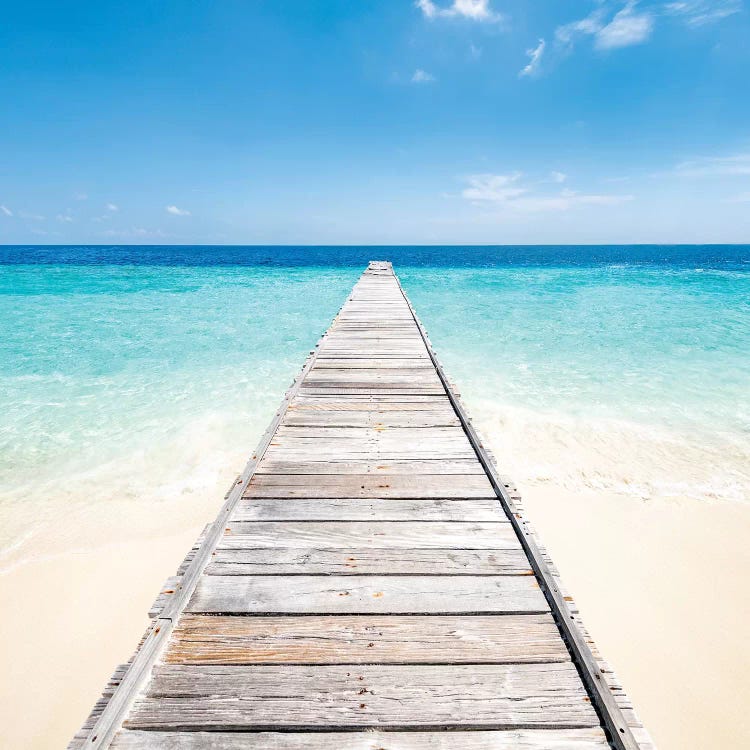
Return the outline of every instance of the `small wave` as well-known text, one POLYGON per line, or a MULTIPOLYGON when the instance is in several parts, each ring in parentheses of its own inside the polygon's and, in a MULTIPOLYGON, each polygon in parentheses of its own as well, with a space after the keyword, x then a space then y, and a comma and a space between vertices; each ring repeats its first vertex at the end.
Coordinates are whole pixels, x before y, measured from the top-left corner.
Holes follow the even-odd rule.
POLYGON ((559 414, 545 413, 484 401, 470 410, 483 416, 475 421, 496 456, 502 472, 509 474, 519 483, 530 485, 555 484, 567 490, 605 491, 646 500, 658 498, 691 498, 707 500, 746 501, 750 498, 750 449, 746 442, 729 435, 716 435, 710 440, 638 423, 614 420, 574 418, 559 414))

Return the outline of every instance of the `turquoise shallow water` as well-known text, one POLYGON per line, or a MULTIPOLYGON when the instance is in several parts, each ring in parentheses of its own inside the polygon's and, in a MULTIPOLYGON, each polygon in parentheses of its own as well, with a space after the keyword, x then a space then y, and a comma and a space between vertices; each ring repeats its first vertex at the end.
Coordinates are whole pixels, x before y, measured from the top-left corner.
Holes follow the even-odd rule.
POLYGON ((213 492, 216 481, 229 482, 239 453, 252 448, 306 354, 329 323, 369 257, 391 258, 445 365, 510 473, 524 482, 559 482, 567 486, 620 491, 646 498, 664 494, 746 499, 750 488, 750 248, 637 249, 619 248, 348 249, 0 248, 0 544, 7 552, 30 532, 26 508, 38 502, 48 523, 58 522, 70 508, 184 493, 213 492))

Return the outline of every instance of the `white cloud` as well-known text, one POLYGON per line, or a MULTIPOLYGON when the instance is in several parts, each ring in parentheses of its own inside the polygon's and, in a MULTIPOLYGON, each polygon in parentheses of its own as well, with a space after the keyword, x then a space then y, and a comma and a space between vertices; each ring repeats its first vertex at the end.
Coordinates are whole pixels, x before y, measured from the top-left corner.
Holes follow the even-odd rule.
POLYGON ((141 227, 134 227, 130 229, 121 230, 109 229, 101 232, 101 236, 113 238, 135 238, 139 239, 150 238, 168 238, 173 236, 160 229, 149 229, 141 227))
POLYGON ((566 211, 585 205, 608 206, 616 206, 633 200, 633 195, 588 194, 566 189, 557 192, 545 193, 535 193, 533 188, 522 183, 523 173, 515 172, 507 174, 484 174, 470 175, 464 179, 469 184, 461 193, 462 197, 477 205, 491 205, 503 211, 522 213, 532 213, 552 211, 566 211))
POLYGON ((88 199, 88 195, 86 193, 78 192, 73 194, 74 199, 78 201, 85 201, 88 199))
POLYGON ((180 216, 189 216, 191 211, 181 209, 174 205, 168 205, 165 210, 169 213, 173 215, 180 216))
POLYGON ((74 221, 73 217, 66 213, 67 214, 58 214, 56 217, 57 220, 61 222, 67 223, 71 223, 74 221))
POLYGON ((462 197, 472 201, 504 202, 520 196, 527 192, 527 189, 516 185, 522 176, 522 172, 516 172, 504 175, 490 174, 481 174, 471 175, 466 178, 469 186, 462 191, 462 197))
POLYGON ((730 202, 737 203, 741 203, 750 202, 750 192, 745 192, 737 195, 730 199, 730 202))
POLYGON ((490 0, 454 0, 450 6, 439 6, 432 0, 416 0, 415 6, 420 9, 425 17, 429 19, 440 17, 461 17, 481 22, 501 22, 504 17, 490 8, 490 0))
POLYGON ((119 211, 119 207, 115 204, 111 203, 107 203, 106 205, 106 209, 111 212, 115 212, 119 211))
POLYGON ((556 39, 561 45, 571 47, 579 36, 593 35, 599 32, 604 26, 604 20, 606 13, 605 8, 601 7, 596 9, 587 17, 558 27, 555 32, 556 39))
POLYGON ((750 176, 750 153, 740 153, 734 155, 719 157, 704 157, 679 163, 672 169, 672 174, 682 177, 693 178, 730 176, 750 176))
POLYGON ((526 50, 526 55, 530 58, 529 63, 520 71, 519 76, 535 76, 539 71, 546 44, 544 39, 541 38, 537 47, 526 50))
POLYGON ((654 27, 654 16, 648 12, 637 12, 637 0, 628 0, 623 7, 608 20, 610 10, 604 4, 595 9, 589 16, 558 27, 555 32, 555 38, 559 44, 570 49, 580 37, 593 36, 595 47, 601 50, 620 48, 644 42, 650 37, 654 27))
POLYGON ((682 17, 689 26, 701 26, 720 21, 734 14, 741 12, 743 7, 742 0, 684 0, 680 2, 670 2, 665 4, 664 8, 667 14, 682 17))
POLYGON ((576 191, 568 190, 564 190, 559 194, 562 199, 569 201, 570 206, 579 205, 589 205, 612 206, 619 205, 634 200, 634 196, 629 194, 625 195, 599 194, 583 194, 576 191))
POLYGON ((595 46, 600 49, 614 49, 642 43, 648 39, 654 29, 654 18, 649 12, 636 12, 637 0, 629 0, 623 9, 618 12, 610 22, 596 33, 595 46))
POLYGON ((567 178, 566 174, 559 171, 554 171, 554 170, 550 172, 550 177, 552 181, 557 183, 561 183, 565 182, 567 178))
POLYGON ((469 55, 470 59, 475 61, 480 59, 483 51, 481 47, 477 46, 470 42, 469 51, 469 55))
POLYGON ((19 217, 29 220, 36 221, 44 221, 45 217, 41 215, 24 212, 19 212, 19 217))
POLYGON ((426 83, 433 82, 436 80, 434 76, 427 72, 421 69, 417 69, 414 73, 411 78, 411 83, 426 83))
POLYGON ((415 6, 420 9, 425 17, 430 18, 434 18, 437 14, 438 10, 434 3, 430 0, 416 0, 415 6))
POLYGON ((0 212, 6 216, 11 217, 13 216, 13 212, 7 207, 4 205, 0 205, 0 212))

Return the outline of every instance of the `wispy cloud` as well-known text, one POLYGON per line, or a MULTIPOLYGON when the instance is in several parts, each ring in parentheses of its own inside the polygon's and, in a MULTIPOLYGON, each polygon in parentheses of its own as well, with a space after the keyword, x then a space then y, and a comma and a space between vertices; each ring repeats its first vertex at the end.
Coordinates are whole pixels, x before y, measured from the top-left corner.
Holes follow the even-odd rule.
POLYGON ((6 206, 4 205, 0 205, 0 213, 1 211, 3 215, 10 217, 14 215, 12 211, 6 206))
POLYGON ((111 229, 105 230, 100 234, 103 236, 113 238, 141 239, 150 238, 168 238, 174 236, 159 229, 149 229, 141 227, 132 227, 134 228, 121 230, 111 229))
POLYGON ((190 211, 183 209, 181 209, 174 205, 168 205, 165 210, 170 214, 178 216, 190 216, 190 211))
POLYGON ((46 217, 42 215, 25 212, 19 212, 18 214, 20 218, 35 221, 45 221, 46 217))
POLYGON ((550 171, 550 177, 552 181, 558 183, 562 183, 566 181, 567 177, 565 173, 558 171, 550 171))
POLYGON ((81 192, 78 192, 74 193, 73 198, 78 201, 85 201, 88 199, 88 195, 85 193, 81 192))
POLYGON ((475 61, 479 60, 482 54, 482 48, 471 43, 470 42, 469 49, 469 56, 471 60, 475 61))
POLYGON ((468 200, 477 201, 506 202, 522 195, 529 190, 517 184, 523 175, 520 171, 508 174, 487 174, 489 173, 471 175, 465 178, 468 185, 462 192, 462 197, 468 200))
POLYGON ((595 46, 600 49, 615 49, 645 42, 650 36, 654 27, 654 18, 649 12, 636 12, 637 0, 631 0, 617 13, 611 21, 596 33, 595 46))
POLYGON ((519 76, 524 77, 535 76, 539 71, 546 44, 544 39, 542 37, 536 47, 527 50, 526 53, 530 59, 527 65, 520 71, 519 76))
POLYGON ((584 36, 597 34, 605 25, 606 9, 603 7, 599 7, 592 12, 589 16, 557 27, 555 31, 555 39, 562 45, 566 47, 572 47, 579 38, 584 36))
POLYGON ((739 153, 734 155, 715 157, 705 157, 684 161, 676 165, 670 173, 680 177, 691 178, 721 177, 730 176, 750 176, 750 153, 739 153))
POLYGON ((597 49, 606 50, 625 47, 645 42, 652 34, 654 27, 654 15, 648 11, 638 11, 638 0, 629 0, 612 16, 612 9, 606 5, 601 5, 586 17, 560 26, 555 30, 555 39, 562 46, 570 50, 580 38, 590 36, 594 38, 594 44, 597 49))
POLYGON ((568 189, 550 192, 539 191, 538 186, 533 183, 525 183, 521 171, 507 174, 481 174, 471 175, 465 178, 466 185, 461 194, 463 198, 478 206, 490 206, 503 211, 522 213, 531 213, 553 211, 566 211, 585 205, 608 206, 615 206, 634 200, 634 195, 588 194, 568 189))
POLYGON ((431 19, 440 17, 449 18, 460 17, 481 22, 501 22, 505 16, 490 9, 490 0, 455 0, 448 6, 437 5, 433 0, 416 0, 415 6, 420 9, 426 18, 431 19))
POLYGON ((59 221, 65 223, 72 223, 74 220, 72 216, 68 213, 64 213, 66 214, 58 214, 56 217, 57 221, 59 221))
POLYGON ((417 84, 434 82, 436 79, 433 75, 427 72, 422 69, 417 69, 414 73, 411 78, 411 82, 417 84))
POLYGON ((110 221, 115 213, 119 212, 119 208, 116 204, 112 203, 105 203, 105 213, 99 216, 92 217, 90 221, 98 223, 106 222, 110 221))
POLYGON ((680 2, 669 2, 664 5, 664 9, 667 14, 683 18, 688 25, 697 27, 717 22, 742 11, 743 7, 742 0, 684 0, 680 2))
POLYGON ((737 203, 741 203, 750 202, 750 192, 744 192, 730 198, 730 202, 737 203))

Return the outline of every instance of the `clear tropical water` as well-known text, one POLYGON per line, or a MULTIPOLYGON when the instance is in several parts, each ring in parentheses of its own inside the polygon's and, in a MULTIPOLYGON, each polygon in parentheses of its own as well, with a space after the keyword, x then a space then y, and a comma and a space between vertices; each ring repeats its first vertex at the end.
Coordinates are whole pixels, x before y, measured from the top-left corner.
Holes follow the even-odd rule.
POLYGON ((750 497, 750 247, 272 248, 0 247, 0 551, 0 564, 21 554, 37 523, 61 524, 73 509, 102 508, 107 502, 157 503, 165 497, 215 494, 217 483, 226 485, 262 433, 284 391, 370 258, 391 259, 451 377, 458 383, 481 429, 488 435, 503 469, 523 483, 556 482, 571 488, 607 489, 642 498, 679 495, 740 500, 750 497))

